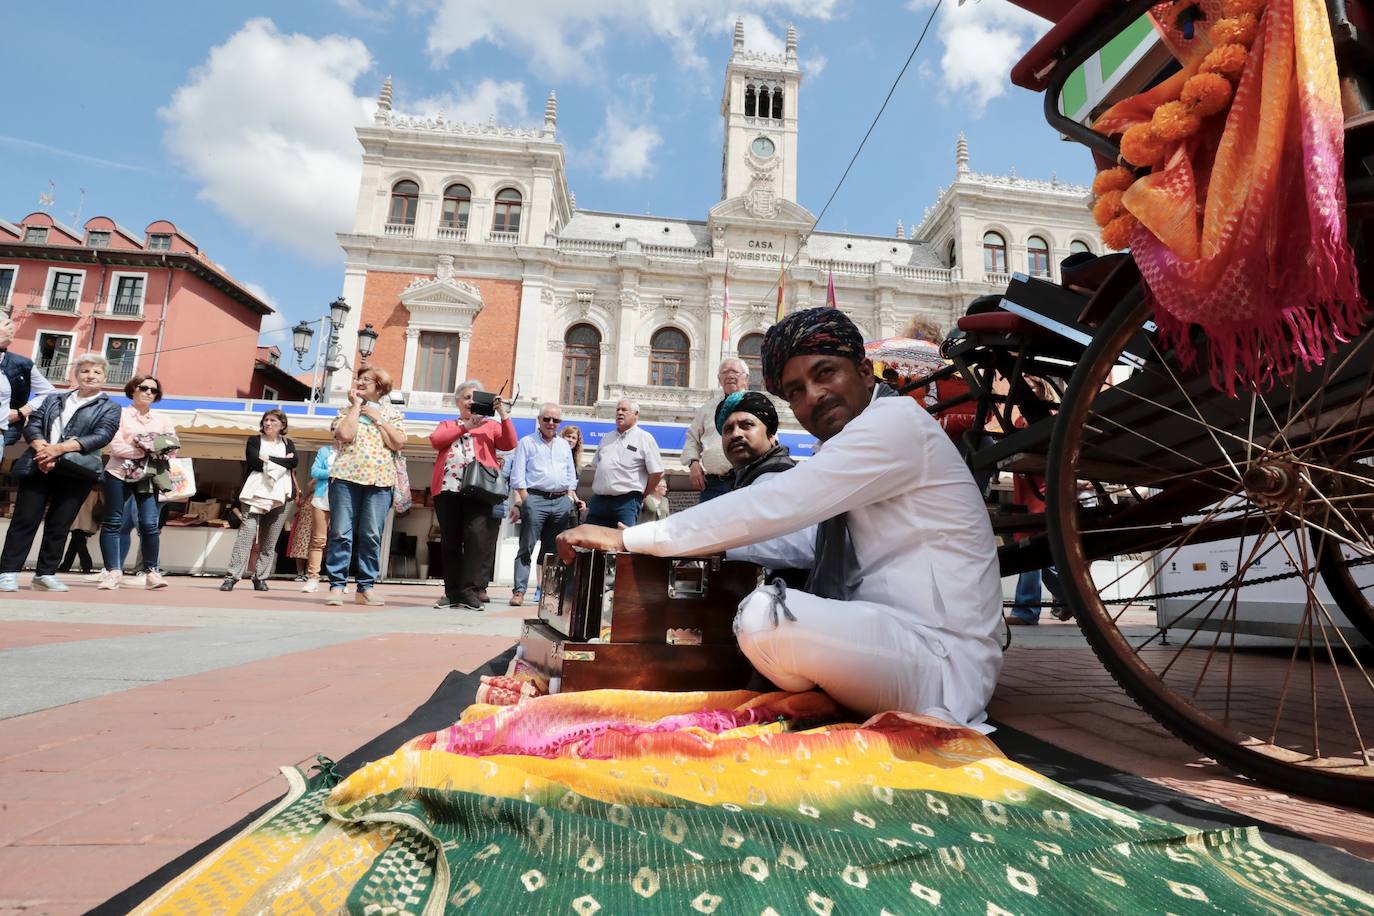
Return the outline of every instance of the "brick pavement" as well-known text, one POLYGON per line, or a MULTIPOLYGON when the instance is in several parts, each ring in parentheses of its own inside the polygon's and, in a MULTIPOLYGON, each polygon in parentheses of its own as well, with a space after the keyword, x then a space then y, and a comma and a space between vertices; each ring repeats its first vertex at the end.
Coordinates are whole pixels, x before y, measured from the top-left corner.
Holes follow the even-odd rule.
MULTIPOLYGON (((218 593, 215 580, 178 579, 168 591, 99 593, 81 582, 68 596, 23 592, 0 599, 0 660, 127 643, 182 630, 193 672, 154 681, 102 687, 96 696, 0 720, 0 914, 76 913, 102 901, 281 793, 280 765, 307 765, 317 752, 339 757, 384 731, 425 700, 450 669, 470 670, 511 644, 521 619, 533 610, 507 608, 502 591, 486 615, 432 610, 435 588, 385 587, 388 607, 329 609, 283 582, 268 593, 218 593), (221 664, 216 647, 248 628, 279 628, 282 635, 321 632, 330 644, 281 652, 243 663, 221 664)), ((1229 774, 1176 740, 1136 708, 1100 666, 1072 626, 1049 622, 1034 631, 1018 630, 990 713, 998 720, 1076 753, 1374 860, 1374 818, 1278 793, 1229 774)))
POLYGON ((1064 749, 1259 820, 1287 828, 1370 861, 1374 861, 1374 816, 1274 790, 1232 773, 1178 739, 1144 712, 1124 693, 1078 635, 1076 625, 1047 620, 1028 638, 1026 629, 1015 631, 1016 642, 1006 654, 1002 675, 988 714, 994 719, 1064 749))

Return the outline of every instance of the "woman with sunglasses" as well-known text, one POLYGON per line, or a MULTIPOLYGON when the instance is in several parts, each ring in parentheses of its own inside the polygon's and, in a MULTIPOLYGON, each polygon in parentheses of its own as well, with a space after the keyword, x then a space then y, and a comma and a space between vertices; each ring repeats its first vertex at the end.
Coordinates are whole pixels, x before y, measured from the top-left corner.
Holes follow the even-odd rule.
POLYGON ((146 570, 146 589, 161 589, 167 586, 159 565, 160 539, 160 508, 156 491, 145 477, 149 450, 153 441, 160 435, 175 436, 175 427, 166 415, 151 408, 162 398, 161 384, 155 376, 137 373, 126 384, 124 390, 133 403, 121 410, 119 428, 110 444, 110 453, 102 483, 106 512, 100 534, 100 545, 104 569, 96 586, 100 589, 118 589, 123 578, 122 561, 127 548, 121 549, 121 537, 130 505, 141 543, 143 563, 146 570))

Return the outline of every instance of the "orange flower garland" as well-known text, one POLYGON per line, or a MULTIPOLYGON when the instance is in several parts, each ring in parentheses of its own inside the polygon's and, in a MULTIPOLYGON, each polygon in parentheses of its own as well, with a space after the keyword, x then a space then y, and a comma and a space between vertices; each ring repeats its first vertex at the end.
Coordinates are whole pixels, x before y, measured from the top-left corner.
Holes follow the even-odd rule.
MULTIPOLYGON (((1135 124, 1125 130, 1119 142, 1120 156, 1128 165, 1143 168, 1159 165, 1173 146, 1200 131, 1203 119, 1228 110, 1238 80, 1249 58, 1249 47, 1257 35, 1265 0, 1221 0, 1222 17, 1212 25, 1207 36, 1212 48, 1203 59, 1198 71, 1184 82, 1178 100, 1158 105, 1148 123, 1135 124)), ((1093 183, 1093 217, 1102 230, 1103 243, 1114 249, 1125 248, 1138 221, 1123 206, 1122 195, 1137 177, 1130 169, 1117 165, 1099 172, 1093 183)))

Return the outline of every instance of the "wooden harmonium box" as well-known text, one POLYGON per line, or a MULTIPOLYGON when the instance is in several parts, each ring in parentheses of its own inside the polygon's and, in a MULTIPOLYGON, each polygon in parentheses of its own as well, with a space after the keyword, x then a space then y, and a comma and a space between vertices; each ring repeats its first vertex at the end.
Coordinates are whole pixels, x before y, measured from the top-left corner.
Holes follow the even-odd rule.
POLYGON ((759 584, 761 569, 753 564, 716 558, 669 558, 580 550, 573 565, 564 565, 554 557, 546 557, 537 619, 525 620, 519 651, 523 660, 550 678, 550 692, 609 688, 686 691, 736 689, 746 686, 753 672, 739 649, 732 629, 738 603, 759 584))

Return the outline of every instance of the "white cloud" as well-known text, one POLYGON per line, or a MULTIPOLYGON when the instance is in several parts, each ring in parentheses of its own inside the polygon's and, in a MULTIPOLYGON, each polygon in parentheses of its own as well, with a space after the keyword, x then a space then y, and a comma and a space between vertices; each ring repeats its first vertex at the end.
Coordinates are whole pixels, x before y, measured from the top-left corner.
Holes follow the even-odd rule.
POLYGON ((362 161, 353 128, 369 116, 374 102, 354 94, 354 83, 371 68, 371 56, 362 41, 336 34, 320 38, 279 32, 269 18, 250 19, 241 30, 213 49, 159 112, 166 125, 164 140, 172 159, 200 183, 199 195, 235 221, 264 238, 320 261, 339 256, 335 233, 351 226, 362 161))
MULTIPOLYGON (((1012 67, 1038 36, 1048 30, 1050 23, 1004 0, 982 0, 960 4, 945 2, 938 19, 937 32, 944 47, 939 69, 944 87, 967 106, 973 117, 980 117, 988 102, 1005 94, 1010 86, 1009 74, 1012 67)), ((910 0, 907 7, 924 16, 933 4, 933 0, 910 0)), ((917 71, 924 76, 928 72, 924 65, 917 71)))
POLYGON ((653 153, 662 142, 662 136, 654 126, 632 122, 618 106, 607 108, 605 126, 597 138, 596 145, 602 154, 602 177, 608 179, 636 179, 645 177, 653 171, 653 153))
POLYGON ((267 292, 266 288, 256 282, 248 281, 244 281, 243 285, 250 293, 275 311, 280 313, 281 309, 277 300, 267 292))
POLYGON ((808 78, 813 81, 822 75, 828 62, 828 58, 820 54, 814 54, 800 60, 800 67, 808 78))
POLYGON ((681 65, 696 68, 705 66, 697 44, 704 38, 730 35, 737 14, 746 18, 746 43, 751 48, 783 50, 781 42, 764 20, 784 24, 789 19, 830 20, 842 0, 659 0, 649 5, 640 0, 505 0, 496 4, 487 0, 437 0, 438 8, 428 30, 427 51, 436 62, 483 41, 511 50, 529 59, 533 68, 554 77, 592 81, 600 74, 600 56, 610 36, 619 38, 647 35, 669 45, 681 65))
POLYGON ((523 124, 530 121, 529 103, 525 83, 517 81, 499 81, 484 78, 467 94, 457 85, 447 92, 413 101, 398 101, 397 108, 409 114, 431 117, 442 114, 447 120, 468 123, 484 122, 493 117, 502 124, 523 124))

